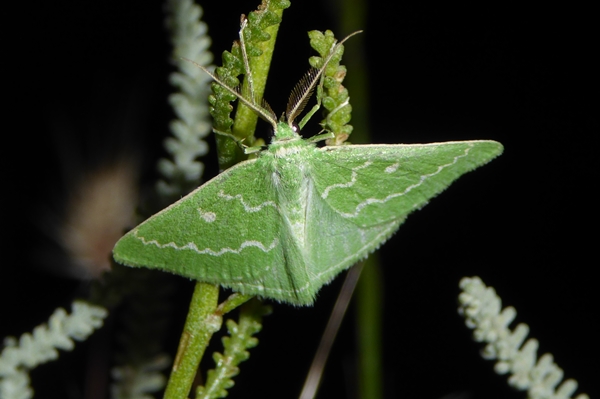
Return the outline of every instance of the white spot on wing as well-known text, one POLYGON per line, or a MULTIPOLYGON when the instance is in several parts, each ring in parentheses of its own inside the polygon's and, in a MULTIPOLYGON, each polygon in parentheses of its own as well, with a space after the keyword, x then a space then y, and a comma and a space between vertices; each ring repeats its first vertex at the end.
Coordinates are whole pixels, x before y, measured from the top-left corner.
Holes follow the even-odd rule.
POLYGON ((216 214, 212 212, 204 212, 201 208, 197 208, 198 211, 200 215, 207 223, 211 223, 215 221, 216 219, 216 214))
POLYGON ((395 172, 398 169, 399 165, 399 163, 395 163, 395 164, 389 166, 385 168, 385 173, 389 173, 388 174, 395 172))

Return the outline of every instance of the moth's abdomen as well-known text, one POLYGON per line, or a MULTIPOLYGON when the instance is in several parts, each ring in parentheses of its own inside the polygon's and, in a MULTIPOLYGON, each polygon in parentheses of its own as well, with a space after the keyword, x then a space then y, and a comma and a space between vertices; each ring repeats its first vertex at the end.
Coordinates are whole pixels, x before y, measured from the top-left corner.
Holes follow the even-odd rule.
POLYGON ((305 157, 301 150, 300 153, 284 158, 280 158, 274 157, 274 166, 272 175, 272 184, 276 191, 277 198, 280 208, 281 215, 292 238, 302 249, 305 246, 306 238, 305 228, 306 224, 306 209, 311 185, 309 165, 305 161, 305 157))

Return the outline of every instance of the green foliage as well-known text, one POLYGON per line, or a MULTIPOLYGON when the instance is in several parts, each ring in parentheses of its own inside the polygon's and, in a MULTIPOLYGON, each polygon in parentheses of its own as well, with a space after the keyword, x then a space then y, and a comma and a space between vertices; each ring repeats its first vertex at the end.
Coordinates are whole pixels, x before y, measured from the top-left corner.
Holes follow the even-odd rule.
MULTIPOLYGON (((269 1, 265 0, 257 10, 248 16, 248 25, 240 43, 234 43, 231 52, 223 52, 223 67, 217 68, 216 75, 231 87, 238 87, 239 83, 238 77, 247 73, 246 69, 251 69, 254 73, 254 84, 252 96, 262 97, 278 28, 283 10, 291 4, 287 1, 269 1), (252 59, 249 66, 244 65, 243 57, 246 51, 242 51, 241 44, 252 59)), ((209 326, 220 327, 220 322, 216 324, 217 317, 213 312, 230 310, 249 298, 239 295, 227 301, 218 308, 214 308, 214 302, 218 294, 218 288, 207 284, 197 283, 176 360, 178 371, 172 373, 165 395, 166 399, 186 396, 201 358, 211 336, 214 331, 209 326), (194 331, 192 340, 188 340, 190 331, 194 331), (206 323, 207 317, 216 322, 206 323)), ((236 112, 236 126, 230 116, 232 109, 231 103, 236 97, 218 85, 213 85, 213 94, 209 98, 214 124, 214 131, 218 133, 216 137, 220 167, 225 169, 245 158, 239 149, 238 143, 243 141, 247 144, 254 144, 253 132, 256 122, 256 115, 252 112, 244 112, 244 107, 240 103, 236 112)))
MULTIPOLYGON (((327 141, 327 145, 339 145, 345 142, 354 128, 349 124, 351 117, 352 108, 349 102, 348 90, 342 84, 346 74, 346 67, 340 64, 344 49, 344 45, 338 47, 336 52, 328 63, 323 75, 323 86, 318 88, 317 96, 320 100, 323 106, 323 114, 325 118, 321 123, 322 128, 327 131, 334 133, 335 137, 327 141)), ((330 53, 337 41, 332 32, 328 30, 324 33, 319 31, 314 30, 309 32, 310 44, 321 55, 311 57, 309 61, 313 68, 320 69, 323 65, 324 60, 330 53)))
MULTIPOLYGON (((253 94, 255 101, 262 99, 270 66, 275 41, 283 10, 290 6, 290 2, 286 0, 269 1, 264 0, 257 10, 250 13, 247 18, 248 24, 244 32, 244 41, 249 59, 249 66, 252 71, 253 83, 253 94)), ((235 125, 230 115, 233 108, 230 103, 237 97, 213 82, 213 95, 209 97, 215 130, 227 135, 217 134, 216 138, 218 150, 220 167, 223 171, 245 158, 236 141, 249 145, 255 144, 254 131, 258 117, 254 112, 242 104, 238 104, 235 120, 235 125)), ((231 88, 240 86, 239 76, 246 74, 240 42, 234 42, 231 52, 225 51, 222 55, 223 66, 216 68, 215 75, 231 88)), ((239 92, 248 93, 248 82, 246 81, 239 92)))
POLYGON ((222 398, 227 396, 227 390, 233 386, 234 382, 232 378, 239 374, 239 370, 238 365, 249 358, 250 354, 247 349, 255 347, 258 343, 258 340, 252 336, 262 329, 262 317, 270 312, 270 307, 263 305, 255 299, 242 306, 240 311, 239 324, 232 320, 226 322, 229 335, 222 339, 224 350, 223 354, 217 352, 212 355, 217 368, 208 371, 206 386, 197 388, 196 397, 199 399, 222 398))

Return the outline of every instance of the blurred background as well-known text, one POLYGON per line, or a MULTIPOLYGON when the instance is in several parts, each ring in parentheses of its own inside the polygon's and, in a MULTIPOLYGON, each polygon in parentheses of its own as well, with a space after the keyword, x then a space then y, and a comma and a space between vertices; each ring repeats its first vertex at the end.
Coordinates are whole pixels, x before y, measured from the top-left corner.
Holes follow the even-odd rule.
MULTIPOLYGON (((284 109, 290 90, 308 68, 307 58, 312 55, 306 31, 332 29, 340 37, 362 28, 370 94, 367 99, 371 140, 375 143, 409 143, 492 138, 503 143, 506 152, 490 164, 463 177, 421 211, 414 213, 380 252, 384 284, 384 386, 386 398, 429 397, 492 398, 523 397, 492 371, 493 363, 482 360, 468 330, 456 312, 459 278, 476 275, 497 289, 505 304, 517 307, 517 322, 528 322, 532 336, 540 340, 540 353, 551 352, 567 377, 577 379, 583 392, 597 398, 600 367, 600 336, 596 249, 598 215, 595 185, 598 180, 597 24, 592 10, 573 6, 515 7, 485 3, 473 7, 369 0, 365 24, 343 32, 338 29, 339 7, 353 7, 352 2, 294 1, 284 13, 265 97, 278 115, 284 109)), ((80 267, 68 256, 78 249, 64 247, 64 225, 76 207, 80 182, 105 174, 107 162, 120 168, 112 176, 131 205, 148 196, 156 179, 156 158, 165 155, 161 145, 173 114, 167 102, 170 47, 165 29, 162 1, 30 2, 5 16, 10 33, 5 35, 4 165, 2 207, 4 211, 3 256, 0 278, 0 336, 18 335, 47 320, 57 306, 66 306, 89 285, 76 277, 80 267)), ((249 361, 244 364, 229 397, 297 397, 341 282, 339 278, 322 291, 315 307, 298 309, 275 303, 249 361)), ((325 374, 320 397, 353 398, 356 390, 354 313, 351 307, 336 343, 325 374)), ((38 398, 80 398, 86 346, 62 355, 60 361, 39 367, 31 374, 38 398)), ((257 1, 201 3, 212 40, 216 63, 237 37, 240 14, 256 9, 257 1)), ((194 283, 177 277, 168 347, 175 348, 194 283)), ((215 153, 206 158, 206 180, 217 172, 215 153)), ((96 273, 104 267, 100 254, 85 273, 96 273)), ((307 125, 306 134, 317 133, 317 124, 307 125)))

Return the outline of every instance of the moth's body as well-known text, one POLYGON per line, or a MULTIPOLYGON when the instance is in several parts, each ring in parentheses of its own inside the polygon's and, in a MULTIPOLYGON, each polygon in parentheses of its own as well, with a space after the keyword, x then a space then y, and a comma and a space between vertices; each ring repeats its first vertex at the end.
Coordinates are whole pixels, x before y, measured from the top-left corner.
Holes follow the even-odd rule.
MULTIPOLYGON (((304 141, 299 135, 292 131, 294 137, 282 140, 275 136, 273 142, 267 151, 262 152, 258 162, 266 168, 272 168, 270 176, 274 191, 278 193, 277 200, 282 218, 289 231, 291 237, 300 250, 304 251, 307 235, 305 223, 309 198, 312 193, 311 167, 309 163, 310 155, 314 150, 315 144, 304 141)), ((281 124, 278 131, 290 129, 287 125, 281 124)))
POLYGON ((297 305, 311 304, 320 288, 341 272, 376 249, 395 232, 408 213, 419 208, 463 173, 488 161, 501 152, 501 145, 492 141, 476 141, 407 145, 356 145, 316 147, 313 143, 304 140, 285 123, 279 123, 271 146, 255 159, 243 162, 227 170, 176 203, 155 215, 134 229, 119 241, 114 251, 115 259, 123 264, 158 268, 199 280, 222 285, 243 293, 267 297, 297 305))
MULTIPOLYGON (((261 153, 257 162, 258 166, 269 172, 263 176, 270 181, 266 183, 272 186, 276 196, 275 201, 278 205, 278 211, 281 218, 281 228, 279 232, 279 241, 288 243, 283 249, 283 255, 286 260, 286 273, 280 277, 287 277, 289 285, 298 289, 311 279, 308 272, 312 265, 306 265, 304 260, 308 260, 306 248, 307 239, 306 222, 306 217, 311 187, 310 180, 311 171, 310 164, 305 161, 311 150, 314 151, 314 144, 308 143, 301 139, 295 132, 291 131, 294 136, 280 140, 276 134, 269 149, 261 153)), ((290 128, 283 123, 278 127, 286 131, 290 128)))
MULTIPOLYGON (((285 115, 287 122, 278 123, 272 111, 255 100, 251 86, 248 98, 200 65, 216 82, 270 123, 274 129, 273 143, 255 159, 242 162, 225 171, 176 203, 156 214, 121 238, 113 250, 115 260, 122 264, 160 269, 209 283, 218 284, 246 294, 257 295, 296 305, 310 305, 324 284, 384 243, 396 230, 410 212, 421 207, 461 175, 489 161, 502 152, 502 145, 492 141, 472 141, 406 145, 352 145, 316 147, 314 143, 303 140, 293 127, 294 120, 302 111, 332 57, 337 54, 341 57, 342 44, 347 38, 331 48, 320 69, 309 71, 292 92, 285 115)), ((330 115, 349 105, 347 101, 337 106, 330 115)))

